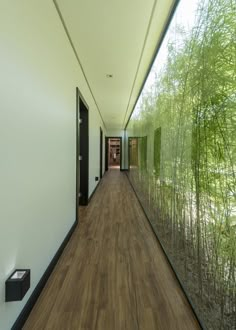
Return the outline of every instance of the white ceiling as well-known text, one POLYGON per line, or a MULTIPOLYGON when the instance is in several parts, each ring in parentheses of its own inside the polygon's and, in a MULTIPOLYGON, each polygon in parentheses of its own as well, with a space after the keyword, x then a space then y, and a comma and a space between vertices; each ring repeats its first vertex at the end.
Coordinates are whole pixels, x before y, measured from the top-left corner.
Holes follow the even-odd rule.
POLYGON ((175 0, 59 0, 55 1, 56 4, 73 45, 78 56, 79 61, 96 103, 99 111, 107 129, 123 129, 130 115, 158 43, 174 4, 175 0), (106 74, 112 74, 113 78, 107 78, 106 74))

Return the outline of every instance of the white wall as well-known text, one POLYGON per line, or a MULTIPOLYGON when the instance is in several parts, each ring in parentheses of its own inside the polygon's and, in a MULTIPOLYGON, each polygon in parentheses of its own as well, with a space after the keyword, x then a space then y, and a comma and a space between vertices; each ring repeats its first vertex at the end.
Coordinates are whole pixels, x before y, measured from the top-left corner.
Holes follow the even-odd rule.
POLYGON ((129 159, 128 161, 129 155, 129 147, 128 142, 129 144, 128 136, 128 132, 126 129, 124 132, 124 169, 128 170, 129 164, 129 159))
POLYGON ((94 177, 98 177, 100 181, 100 128, 101 126, 103 133, 103 161, 102 165, 103 169, 103 174, 105 170, 105 137, 106 131, 102 125, 98 126, 99 118, 98 119, 96 115, 91 118, 89 118, 89 130, 90 138, 89 136, 90 141, 89 160, 90 165, 89 172, 89 196, 92 194, 98 183, 98 181, 96 182, 94 177))
POLYGON ((26 302, 75 220, 75 132, 76 86, 78 86, 89 106, 90 146, 89 190, 90 194, 97 184, 93 178, 99 174, 99 127, 103 125, 88 89, 52 1, 44 0, 0 0, 0 7, 0 330, 7 330, 11 328, 26 302), (21 302, 5 303, 5 280, 15 268, 30 268, 32 273, 31 289, 21 302))

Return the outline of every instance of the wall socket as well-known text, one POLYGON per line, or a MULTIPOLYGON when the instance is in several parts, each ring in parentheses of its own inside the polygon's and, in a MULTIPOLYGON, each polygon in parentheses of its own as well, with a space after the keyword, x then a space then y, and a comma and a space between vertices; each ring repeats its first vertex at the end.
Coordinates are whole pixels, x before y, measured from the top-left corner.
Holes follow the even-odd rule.
POLYGON ((99 179, 100 178, 96 176, 95 179, 95 181, 98 181, 99 179))

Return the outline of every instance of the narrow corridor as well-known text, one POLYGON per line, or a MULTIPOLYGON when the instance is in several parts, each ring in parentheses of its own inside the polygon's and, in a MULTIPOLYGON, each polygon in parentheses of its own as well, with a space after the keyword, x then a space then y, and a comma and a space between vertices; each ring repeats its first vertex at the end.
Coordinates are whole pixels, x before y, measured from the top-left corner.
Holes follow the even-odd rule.
POLYGON ((116 169, 107 171, 89 205, 80 210, 80 223, 63 253, 25 325, 23 330, 44 329, 64 329, 139 330, 175 330, 190 330, 199 329, 198 324, 174 275, 171 270, 140 206, 125 174, 116 169))

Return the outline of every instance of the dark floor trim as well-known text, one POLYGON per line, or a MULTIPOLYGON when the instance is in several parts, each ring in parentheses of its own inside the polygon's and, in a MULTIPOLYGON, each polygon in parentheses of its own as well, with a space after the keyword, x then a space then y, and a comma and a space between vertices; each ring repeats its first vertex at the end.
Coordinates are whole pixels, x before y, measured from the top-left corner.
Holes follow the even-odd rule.
POLYGON ((124 169, 120 168, 120 171, 124 171, 124 172, 128 171, 128 169, 124 169))
MULTIPOLYGON (((96 191, 102 179, 100 179, 98 183, 94 189, 88 200, 88 204, 90 202, 96 191)), ((103 175, 104 177, 104 174, 103 175)))
POLYGON ((12 327, 11 330, 21 330, 26 321, 37 300, 41 293, 47 281, 58 261, 71 236, 75 229, 78 223, 79 222, 75 221, 56 253, 50 263, 31 295, 23 309, 12 327))
POLYGON ((193 312, 202 330, 206 330, 206 329, 198 315, 191 300, 186 291, 176 271, 174 266, 172 264, 170 259, 169 258, 167 253, 158 236, 154 229, 150 220, 146 213, 146 212, 139 198, 131 181, 127 173, 126 172, 126 176, 131 186, 140 205, 142 209, 155 236, 162 249, 165 256, 181 288, 193 312))

